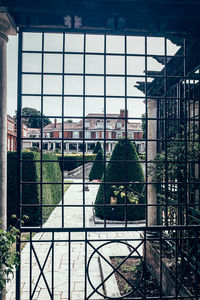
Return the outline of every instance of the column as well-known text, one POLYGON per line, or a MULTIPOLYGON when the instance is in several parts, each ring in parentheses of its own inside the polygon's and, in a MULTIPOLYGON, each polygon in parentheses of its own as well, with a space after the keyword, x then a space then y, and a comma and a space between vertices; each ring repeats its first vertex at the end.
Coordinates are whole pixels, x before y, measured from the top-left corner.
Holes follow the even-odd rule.
POLYGON ((85 153, 89 152, 88 151, 88 143, 86 141, 85 146, 86 146, 85 153))
POLYGON ((79 151, 79 145, 78 141, 76 145, 77 150, 77 154, 79 151))
POLYGON ((112 152, 111 151, 111 143, 109 141, 108 146, 108 153, 112 152))
MULTIPOLYGON (((16 33, 14 22, 12 20, 5 9, 0 9, 0 218, 2 222, 0 225, 0 227, 6 230, 7 226, 7 75, 6 54, 6 44, 8 41, 8 35, 15 35, 16 33)), ((2 300, 6 300, 6 291, 2 291, 0 298, 2 300)))
POLYGON ((53 152, 55 152, 55 141, 53 141, 53 152))
MULTIPOLYGON (((148 140, 156 140, 157 138, 157 119, 156 121, 157 115, 157 102, 156 100, 148 99, 148 118, 152 119, 150 118, 155 118, 155 120, 150 120, 148 119, 148 131, 147 138, 148 143, 147 144, 147 151, 148 161, 152 161, 154 160, 157 153, 157 142, 155 141, 148 141, 148 140)), ((157 225, 157 205, 156 207, 157 202, 156 187, 154 184, 149 184, 148 187, 148 194, 147 192, 148 200, 148 205, 156 205, 154 206, 149 206, 148 209, 148 226, 152 226, 157 225)), ((152 182, 153 174, 149 174, 148 177, 148 182, 152 182)), ((148 162, 148 171, 151 166, 150 162, 149 164, 148 162)))
POLYGON ((2 221, 1 227, 6 228, 7 224, 7 77, 6 54, 6 44, 8 41, 8 35, 15 35, 16 33, 15 27, 14 23, 11 18, 8 14, 6 10, 0 10, 0 218, 2 221))

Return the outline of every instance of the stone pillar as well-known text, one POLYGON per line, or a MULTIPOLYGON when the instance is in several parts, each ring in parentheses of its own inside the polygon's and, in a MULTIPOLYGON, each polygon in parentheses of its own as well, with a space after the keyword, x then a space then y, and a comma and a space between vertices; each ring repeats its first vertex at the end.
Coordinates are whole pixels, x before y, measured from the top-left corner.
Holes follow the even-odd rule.
POLYGON ((13 21, 5 9, 0 9, 0 218, 2 221, 1 227, 6 228, 7 226, 7 77, 6 54, 6 44, 8 41, 8 35, 15 35, 16 33, 15 26, 13 21))
POLYGON ((69 142, 65 143, 65 149, 68 154, 69 150, 69 143, 67 143, 69 142))
POLYGON ((55 152, 55 141, 53 141, 53 152, 55 152))
MULTIPOLYGON (((157 102, 156 100, 148 99, 148 120, 148 130, 147 141, 148 139, 147 148, 147 153, 148 161, 153 161, 157 153, 157 142, 155 141, 148 141, 151 140, 156 140, 157 138, 157 119, 156 121, 157 115, 157 102), (154 118, 156 119, 154 120, 149 120, 149 119, 154 118)), ((157 225, 157 206, 156 208, 157 200, 156 189, 155 185, 149 183, 148 188, 148 194, 147 192, 148 200, 148 205, 156 205, 154 206, 148 206, 148 226, 152 226, 157 225)), ((153 178, 153 174, 151 172, 148 176, 148 182, 152 182, 153 178)), ((148 163, 148 172, 151 167, 152 164, 148 163)))
POLYGON ((109 141, 108 146, 108 153, 112 152, 111 151, 111 143, 109 141))
MULTIPOLYGON (((7 80, 6 49, 6 44, 8 41, 8 35, 15 35, 16 33, 15 26, 13 21, 5 9, 0 9, 0 218, 2 222, 0 226, 1 227, 6 230, 7 226, 7 80)), ((6 300, 6 293, 7 292, 3 291, 0 296, 0 300, 6 300)))
POLYGON ((86 141, 85 146, 86 146, 85 153, 89 152, 88 151, 88 143, 86 141))
POLYGON ((76 147, 77 149, 76 150, 78 154, 79 151, 79 143, 77 142, 76 147))

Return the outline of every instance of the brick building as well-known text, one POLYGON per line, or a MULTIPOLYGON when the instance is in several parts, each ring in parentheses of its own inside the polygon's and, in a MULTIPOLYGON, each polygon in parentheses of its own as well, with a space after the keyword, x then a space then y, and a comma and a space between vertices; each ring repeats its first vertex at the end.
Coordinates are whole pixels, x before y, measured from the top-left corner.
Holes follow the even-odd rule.
POLYGON ((16 151, 17 149, 17 137, 15 125, 15 121, 14 118, 13 118, 9 115, 7 115, 7 151, 16 151))
MULTIPOLYGON (((125 137, 125 132, 127 129, 127 135, 129 139, 134 140, 138 149, 139 153, 144 153, 145 149, 145 144, 143 140, 142 141, 143 132, 141 123, 133 122, 128 121, 126 126, 125 117, 125 110, 120 110, 120 114, 106 114, 106 127, 104 123, 104 114, 97 114, 89 113, 85 118, 85 152, 92 152, 97 141, 101 141, 103 149, 104 147, 104 134, 106 134, 106 152, 111 153, 118 139, 125 137)), ((49 151, 55 151, 55 149, 62 150, 62 141, 58 139, 62 139, 62 134, 64 134, 64 152, 70 153, 75 152, 83 152, 83 120, 76 122, 72 121, 64 122, 62 130, 62 122, 58 122, 55 118, 53 123, 48 125, 43 128, 43 149, 49 151)), ((36 140, 32 141, 29 140, 24 144, 24 148, 28 148, 34 146, 40 147, 40 129, 29 128, 28 133, 28 138, 33 138, 36 140)))
MULTIPOLYGON (((17 149, 17 129, 15 119, 9 115, 7 115, 7 151, 16 151, 17 149)), ((28 128, 25 121, 23 121, 22 124, 22 137, 25 137, 25 139, 28 135, 28 128)))

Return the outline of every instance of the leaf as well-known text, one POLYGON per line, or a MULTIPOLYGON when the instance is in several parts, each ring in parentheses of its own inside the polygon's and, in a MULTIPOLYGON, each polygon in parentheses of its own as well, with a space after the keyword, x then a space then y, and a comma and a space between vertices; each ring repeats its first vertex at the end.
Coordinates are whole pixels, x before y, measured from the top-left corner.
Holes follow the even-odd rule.
POLYGON ((124 197, 127 195, 123 192, 122 191, 120 195, 122 199, 124 197))

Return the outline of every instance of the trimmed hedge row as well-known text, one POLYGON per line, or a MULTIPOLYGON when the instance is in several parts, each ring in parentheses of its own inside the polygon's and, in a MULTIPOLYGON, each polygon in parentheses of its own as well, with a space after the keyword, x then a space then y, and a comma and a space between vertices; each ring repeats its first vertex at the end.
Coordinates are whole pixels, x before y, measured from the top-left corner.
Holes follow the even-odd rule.
MULTIPOLYGON (((58 159, 60 164, 61 171, 64 166, 64 170, 69 171, 73 170, 78 167, 82 165, 83 165, 83 155, 81 154, 65 154, 63 158, 61 154, 57 154, 58 159), (64 159, 64 163, 63 161, 64 159)), ((89 161, 94 161, 96 157, 96 154, 85 154, 84 159, 86 164, 89 161)))
MULTIPOLYGON (((23 184, 22 191, 22 204, 31 204, 35 205, 40 204, 42 199, 42 203, 47 205, 56 204, 60 202, 62 194, 61 184, 43 184, 42 187, 43 191, 42 192, 43 197, 44 198, 40 199, 40 188, 40 184, 37 183, 41 181, 40 178, 40 163, 35 161, 40 159, 40 153, 28 151, 24 151, 22 154, 22 182, 30 182, 32 183, 23 184)), ((11 221, 11 215, 16 214, 17 209, 16 205, 17 205, 17 152, 8 152, 8 172, 7 176, 8 182, 7 198, 8 204, 8 225, 11 221)), ((31 207, 24 207, 22 211, 22 215, 26 215, 30 218, 26 225, 39 226, 40 224, 45 222, 54 208, 55 207, 43 207, 42 209, 39 207, 29 206, 31 207)), ((62 178, 58 161, 54 163, 50 162, 44 162, 42 172, 43 182, 61 182, 62 178)), ((44 160, 58 160, 56 155, 46 153, 42 155, 44 160)))

